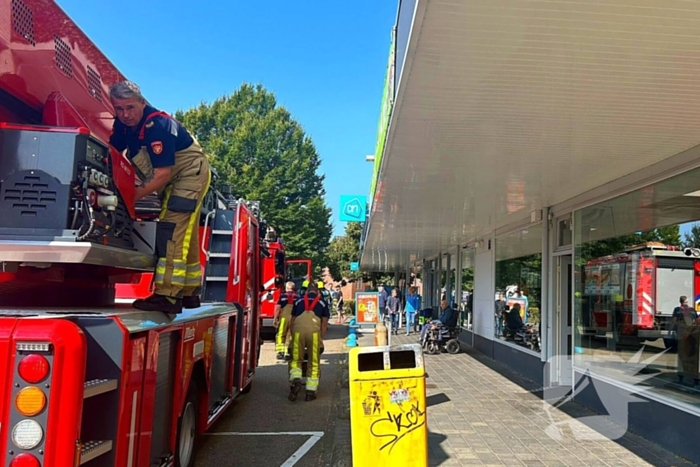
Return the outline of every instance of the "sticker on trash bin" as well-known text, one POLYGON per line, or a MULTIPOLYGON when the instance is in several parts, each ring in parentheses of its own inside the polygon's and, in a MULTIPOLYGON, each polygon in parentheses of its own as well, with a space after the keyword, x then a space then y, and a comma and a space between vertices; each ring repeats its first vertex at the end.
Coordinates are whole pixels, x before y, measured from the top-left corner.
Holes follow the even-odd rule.
POLYGON ((381 413, 381 399, 376 391, 371 391, 371 393, 366 397, 362 403, 363 407, 364 415, 368 416, 377 415, 381 413))
POLYGON ((393 404, 398 404, 410 401, 410 394, 408 390, 409 389, 401 388, 399 389, 395 389, 390 392, 390 402, 393 404))

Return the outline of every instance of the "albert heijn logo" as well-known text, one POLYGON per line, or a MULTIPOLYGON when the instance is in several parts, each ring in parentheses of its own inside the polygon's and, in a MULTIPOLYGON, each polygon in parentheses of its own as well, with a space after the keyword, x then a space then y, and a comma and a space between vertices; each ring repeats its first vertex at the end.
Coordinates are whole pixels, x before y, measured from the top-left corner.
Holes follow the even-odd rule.
POLYGON ((366 196, 350 195, 342 195, 340 199, 340 221, 351 222, 364 222, 366 217, 366 207, 367 201, 366 196))

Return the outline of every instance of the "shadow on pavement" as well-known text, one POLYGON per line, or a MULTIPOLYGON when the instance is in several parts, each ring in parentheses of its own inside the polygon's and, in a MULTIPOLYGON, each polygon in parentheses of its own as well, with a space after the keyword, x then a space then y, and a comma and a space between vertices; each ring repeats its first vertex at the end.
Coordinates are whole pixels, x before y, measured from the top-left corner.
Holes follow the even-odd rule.
POLYGON ((429 407, 438 405, 443 403, 450 402, 451 400, 447 395, 443 393, 438 393, 440 394, 434 394, 426 398, 426 406, 429 407))
MULTIPOLYGON (((292 432, 306 431, 323 432, 324 436, 296 463, 294 467, 308 467, 330 464, 333 450, 333 428, 337 412, 336 404, 338 383, 339 362, 343 354, 342 343, 336 341, 346 336, 345 326, 330 326, 324 341, 327 353, 321 354, 321 366, 320 383, 316 401, 308 402, 304 401, 304 388, 296 402, 289 402, 288 363, 275 360, 274 343, 265 342, 250 394, 239 396, 209 431, 209 433, 292 432)), ((301 436, 212 436, 204 435, 201 440, 197 456, 196 467, 207 467, 265 465, 282 465, 308 438, 301 436)))
POLYGON ((447 436, 443 434, 428 431, 428 440, 429 462, 430 465, 440 465, 450 459, 450 455, 441 447, 442 443, 447 440, 447 436))
MULTIPOLYGON (((537 383, 515 372, 506 366, 488 357, 469 347, 463 348, 463 352, 488 368, 529 392, 518 396, 526 398, 532 395, 552 406, 552 410, 559 411, 576 420, 571 420, 574 424, 579 423, 604 436, 608 433, 619 433, 621 426, 610 422, 604 424, 594 423, 596 424, 587 423, 586 417, 595 417, 588 420, 597 420, 601 415, 605 416, 610 414, 596 412, 571 400, 567 402, 556 404, 571 394, 571 387, 546 388, 546 393, 544 388, 537 383)), ((660 459, 653 451, 665 451, 653 442, 629 430, 622 437, 617 434, 606 437, 652 465, 658 465, 660 459)), ((574 438, 574 434, 568 425, 562 424, 564 428, 564 437, 574 438)), ((683 459, 673 465, 696 465, 683 459)))

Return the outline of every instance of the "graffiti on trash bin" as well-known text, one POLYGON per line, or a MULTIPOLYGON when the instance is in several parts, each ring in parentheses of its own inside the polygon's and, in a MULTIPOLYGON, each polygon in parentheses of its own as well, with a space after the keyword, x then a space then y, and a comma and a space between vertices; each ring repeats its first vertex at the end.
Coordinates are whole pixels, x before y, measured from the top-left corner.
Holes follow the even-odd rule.
POLYGON ((386 417, 374 421, 370 427, 370 434, 376 438, 387 438, 386 443, 381 446, 379 450, 383 450, 389 446, 389 454, 399 441, 425 424, 425 412, 420 409, 420 403, 416 401, 411 403, 411 407, 409 411, 397 410, 386 410, 386 417))

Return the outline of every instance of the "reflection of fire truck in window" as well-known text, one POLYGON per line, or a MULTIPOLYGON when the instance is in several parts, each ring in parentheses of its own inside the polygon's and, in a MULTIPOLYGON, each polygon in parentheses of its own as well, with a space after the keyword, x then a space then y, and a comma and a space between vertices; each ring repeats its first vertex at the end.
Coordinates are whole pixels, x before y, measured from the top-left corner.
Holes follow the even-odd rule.
POLYGON ((662 339, 668 348, 674 341, 669 331, 674 308, 679 307, 679 297, 684 295, 698 307, 700 297, 695 294, 700 292, 700 260, 687 255, 678 247, 668 246, 654 241, 631 248, 622 253, 594 259, 586 263, 583 292, 583 334, 611 337, 618 341, 633 338, 639 341, 662 339))

